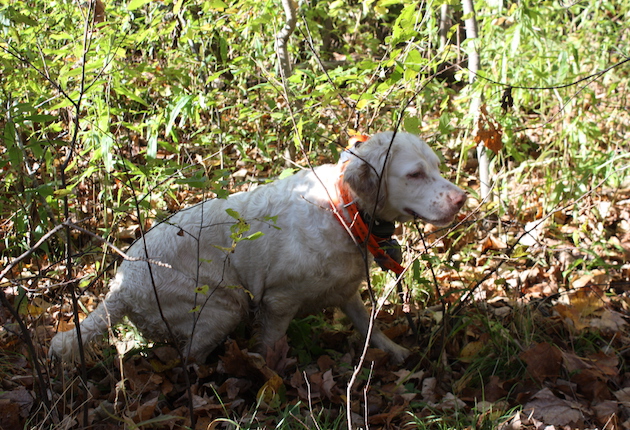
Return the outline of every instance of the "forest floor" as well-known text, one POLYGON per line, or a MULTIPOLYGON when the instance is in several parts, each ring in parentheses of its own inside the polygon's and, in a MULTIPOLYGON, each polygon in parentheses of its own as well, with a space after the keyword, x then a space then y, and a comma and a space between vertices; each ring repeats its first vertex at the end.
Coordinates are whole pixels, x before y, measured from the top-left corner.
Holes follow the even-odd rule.
MULTIPOLYGON (((449 234, 426 227, 407 228, 402 234, 409 254, 428 264, 414 279, 426 279, 425 297, 401 304, 393 294, 376 316, 386 334, 414 352, 402 365, 393 365, 383 351, 368 348, 356 382, 347 390, 364 345, 341 314, 331 310, 294 321, 285 340, 264 358, 250 352, 248 327, 242 327, 203 363, 191 364, 184 370, 174 347, 144 342, 131 326, 123 325, 110 334, 110 340, 88 353, 83 382, 79 366, 63 366, 47 358, 50 338, 58 331, 72 329, 71 302, 55 303, 48 295, 31 292, 27 302, 23 290, 7 288, 9 300, 27 324, 43 374, 48 405, 43 401, 28 349, 14 315, 1 307, 0 356, 0 428, 95 428, 191 428, 191 404, 197 429, 232 428, 348 428, 345 410, 350 405, 353 428, 389 429, 410 428, 491 428, 514 429, 564 428, 630 429, 630 342, 628 323, 630 264, 630 187, 613 190, 595 190, 580 200, 580 209, 561 209, 544 218, 534 202, 515 220, 509 215, 496 219, 483 219, 474 200, 463 213, 460 226, 449 234)), ((81 294, 82 318, 101 301, 105 290, 102 282, 81 294)), ((47 263, 33 259, 21 269, 21 277, 36 277, 47 263)), ((88 255, 77 276, 86 277, 97 272, 88 255)), ((391 280, 375 271, 374 285, 378 295, 391 280)), ((120 227, 119 238, 137 229, 132 220, 120 227)))

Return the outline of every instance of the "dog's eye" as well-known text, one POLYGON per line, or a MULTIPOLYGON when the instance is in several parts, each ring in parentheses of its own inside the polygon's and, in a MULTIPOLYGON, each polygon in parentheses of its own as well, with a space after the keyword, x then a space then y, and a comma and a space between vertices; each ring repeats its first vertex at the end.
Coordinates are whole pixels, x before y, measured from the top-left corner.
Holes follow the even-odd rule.
POLYGON ((420 179, 426 177, 426 175, 424 171, 420 170, 412 173, 410 173, 407 175, 409 178, 416 179, 420 179))

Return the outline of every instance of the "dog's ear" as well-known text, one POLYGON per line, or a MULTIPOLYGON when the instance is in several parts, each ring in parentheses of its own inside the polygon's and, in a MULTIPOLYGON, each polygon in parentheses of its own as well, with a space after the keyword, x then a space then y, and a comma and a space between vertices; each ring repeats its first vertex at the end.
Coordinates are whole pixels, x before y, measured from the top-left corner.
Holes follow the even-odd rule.
POLYGON ((387 166, 384 166, 387 154, 390 149, 390 145, 392 136, 389 132, 375 135, 359 147, 352 150, 349 156, 349 160, 344 172, 344 180, 360 200, 363 210, 372 210, 376 203, 376 210, 382 208, 386 198, 386 178, 387 166), (378 194, 378 204, 375 200, 378 194), (380 183, 380 192, 378 191, 380 183))
POLYGON ((377 173, 378 166, 372 166, 366 161, 354 158, 356 159, 354 161, 350 161, 344 172, 344 180, 350 188, 361 200, 364 204, 368 204, 371 200, 372 204, 377 193, 379 182, 379 177, 377 173))

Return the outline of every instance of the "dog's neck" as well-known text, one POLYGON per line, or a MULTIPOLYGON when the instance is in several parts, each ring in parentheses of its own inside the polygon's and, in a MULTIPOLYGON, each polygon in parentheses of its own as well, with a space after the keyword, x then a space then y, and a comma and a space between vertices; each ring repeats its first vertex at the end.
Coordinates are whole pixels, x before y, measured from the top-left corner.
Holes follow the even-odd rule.
POLYGON ((393 223, 372 218, 365 210, 361 210, 352 196, 349 187, 343 179, 343 173, 339 178, 336 185, 337 199, 331 203, 334 214, 345 229, 354 236, 356 243, 361 246, 365 246, 374 257, 375 261, 385 270, 391 270, 397 274, 401 274, 405 269, 400 263, 402 255, 396 240, 391 238, 396 227, 393 223))
POLYGON ((379 238, 386 239, 390 239, 394 234, 396 226, 393 222, 386 221, 375 218, 373 219, 371 215, 367 212, 359 208, 359 214, 367 226, 371 226, 371 233, 379 238))

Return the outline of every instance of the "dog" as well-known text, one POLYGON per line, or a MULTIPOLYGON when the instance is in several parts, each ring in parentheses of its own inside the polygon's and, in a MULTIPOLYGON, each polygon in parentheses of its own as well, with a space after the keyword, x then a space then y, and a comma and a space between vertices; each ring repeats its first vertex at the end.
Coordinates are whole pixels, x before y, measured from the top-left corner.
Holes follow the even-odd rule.
MULTIPOLYGON (((87 343, 104 334, 109 326, 117 323, 126 315, 148 339, 178 341, 188 357, 201 363, 244 320, 252 318, 263 354, 283 337, 292 319, 298 315, 333 307, 341 308, 364 337, 369 332, 370 318, 359 292, 373 253, 384 268, 402 268, 380 243, 393 241, 370 234, 370 228, 393 232, 394 223, 419 219, 440 227, 451 223, 466 201, 466 193, 440 175, 440 159, 422 139, 404 132, 381 132, 345 151, 338 164, 329 164, 306 170, 246 192, 233 194, 225 199, 212 199, 180 211, 155 226, 129 248, 126 255, 133 257, 122 262, 105 299, 80 325, 83 344, 87 343), (364 233, 356 231, 361 224, 364 233)), ((67 362, 76 359, 79 346, 76 330, 56 333, 50 344, 51 354, 67 362)), ((387 352, 394 361, 401 362, 411 353, 374 327, 371 334, 371 344, 387 352)))

